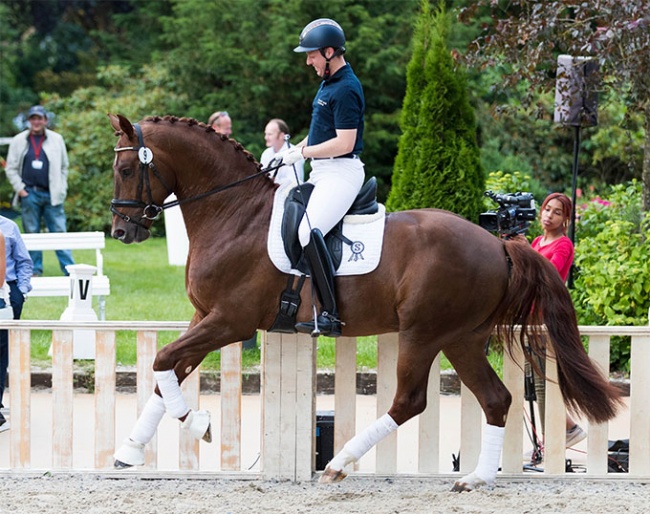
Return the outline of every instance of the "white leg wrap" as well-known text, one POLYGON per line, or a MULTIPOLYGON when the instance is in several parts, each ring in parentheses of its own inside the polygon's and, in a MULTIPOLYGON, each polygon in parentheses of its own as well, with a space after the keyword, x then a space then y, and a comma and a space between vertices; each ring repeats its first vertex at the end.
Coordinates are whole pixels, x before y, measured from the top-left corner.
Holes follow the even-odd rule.
POLYGON ((473 472, 458 481, 464 484, 466 489, 474 489, 482 485, 489 485, 494 483, 498 469, 503 445, 505 428, 491 425, 486 425, 483 432, 482 445, 478 463, 476 468, 473 472))
POLYGON ((347 442, 342 450, 328 463, 328 468, 339 471, 349 464, 357 461, 375 445, 381 440, 397 429, 398 426, 389 414, 386 413, 363 431, 347 442))
POLYGON ((186 415, 190 410, 182 395, 178 380, 173 369, 164 371, 155 371, 154 373, 167 413, 172 417, 177 419, 186 415))
POLYGON ((130 439, 137 443, 147 444, 152 439, 165 412, 165 406, 162 398, 155 393, 153 393, 147 402, 130 435, 130 439))

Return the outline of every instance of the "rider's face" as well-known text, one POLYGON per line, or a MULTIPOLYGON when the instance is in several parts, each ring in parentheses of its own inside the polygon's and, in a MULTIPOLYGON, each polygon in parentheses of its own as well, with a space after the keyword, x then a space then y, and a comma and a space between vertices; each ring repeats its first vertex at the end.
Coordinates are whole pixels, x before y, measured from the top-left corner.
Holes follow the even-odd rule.
MULTIPOLYGON (((316 50, 308 52, 307 51, 306 64, 313 67, 319 77, 324 77, 326 62, 325 57, 321 54, 320 50, 316 50)), ((326 55, 331 55, 334 49, 328 48, 325 49, 326 55)))

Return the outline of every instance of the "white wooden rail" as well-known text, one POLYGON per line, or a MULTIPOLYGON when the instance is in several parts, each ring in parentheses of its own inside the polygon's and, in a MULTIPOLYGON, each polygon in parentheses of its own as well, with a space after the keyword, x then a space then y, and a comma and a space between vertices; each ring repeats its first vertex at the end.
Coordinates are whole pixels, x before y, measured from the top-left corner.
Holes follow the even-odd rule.
MULTIPOLYGON (((117 429, 120 423, 116 416, 116 333, 123 331, 136 332, 138 348, 137 369, 138 412, 143 406, 154 387, 151 365, 156 352, 158 333, 162 331, 185 331, 187 322, 74 322, 23 321, 0 321, 0 327, 10 329, 10 380, 9 387, 12 429, 0 437, 0 449, 9 434, 10 472, 31 469, 32 433, 31 421, 30 344, 32 330, 52 330, 52 391, 55 413, 52 424, 52 469, 73 470, 73 449, 76 439, 72 422, 73 388, 72 329, 96 330, 94 469, 107 472, 112 468, 117 429)), ((213 417, 213 430, 216 434, 220 464, 217 471, 222 476, 299 480, 311 480, 315 466, 314 445, 316 402, 316 343, 306 335, 262 334, 260 464, 257 471, 248 471, 242 461, 242 394, 241 343, 221 349, 221 425, 213 417)), ((650 380, 646 372, 650 367, 650 327, 588 327, 582 326, 581 333, 589 338, 589 354, 604 371, 608 371, 610 337, 625 334, 632 337, 631 391, 629 401, 630 472, 625 474, 607 474, 608 424, 588 425, 587 476, 614 478, 650 478, 650 380)), ((440 468, 440 441, 447 424, 441 401, 439 359, 432 367, 427 410, 418 419, 417 436, 407 442, 410 449, 417 448, 417 474, 453 475, 448 468, 440 468)), ((336 343, 337 354, 334 403, 335 417, 334 452, 359 430, 356 388, 356 339, 340 338, 336 343)), ((513 395, 513 406, 507 423, 501 475, 522 476, 522 464, 524 419, 520 409, 524 402, 524 381, 520 354, 516 360, 504 359, 504 381, 513 395)), ((564 476, 564 409, 557 386, 549 381, 547 385, 546 432, 544 472, 527 476, 564 476)), ((460 448, 462 453, 461 473, 472 470, 477 462, 481 436, 482 414, 474 397, 463 385, 461 394, 460 448)), ((380 416, 389 408, 396 386, 397 334, 378 336, 376 415, 380 416)), ((398 458, 402 451, 397 431, 377 446, 374 474, 384 476, 399 473, 398 458)), ((193 474, 204 472, 200 459, 199 444, 180 433, 178 472, 193 474)), ((184 383, 184 392, 191 406, 199 406, 199 373, 193 373, 184 383)), ((155 469, 159 458, 156 444, 148 444, 145 471, 155 469)), ((549 361, 547 368, 549 374, 554 373, 555 366, 549 361)))

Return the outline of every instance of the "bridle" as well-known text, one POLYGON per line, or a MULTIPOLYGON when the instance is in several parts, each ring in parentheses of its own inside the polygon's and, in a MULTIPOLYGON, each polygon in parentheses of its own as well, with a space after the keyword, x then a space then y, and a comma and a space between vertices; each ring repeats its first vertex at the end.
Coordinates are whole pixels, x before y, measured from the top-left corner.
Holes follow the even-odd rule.
POLYGON ((137 191, 138 200, 111 199, 110 211, 127 223, 133 223, 148 230, 149 228, 141 220, 155 221, 165 209, 201 199, 239 185, 247 181, 267 174, 272 171, 276 170, 282 165, 271 166, 247 177, 189 198, 179 199, 160 205, 154 203, 151 190, 151 184, 147 168, 152 171, 154 175, 167 191, 167 196, 173 193, 172 189, 168 186, 153 162, 153 151, 145 145, 140 125, 137 122, 134 126, 138 139, 138 146, 115 147, 114 152, 134 151, 138 153, 139 163, 139 181, 137 191), (142 214, 138 220, 119 211, 119 208, 142 208, 142 214), (142 201, 143 191, 146 192, 147 201, 142 201))

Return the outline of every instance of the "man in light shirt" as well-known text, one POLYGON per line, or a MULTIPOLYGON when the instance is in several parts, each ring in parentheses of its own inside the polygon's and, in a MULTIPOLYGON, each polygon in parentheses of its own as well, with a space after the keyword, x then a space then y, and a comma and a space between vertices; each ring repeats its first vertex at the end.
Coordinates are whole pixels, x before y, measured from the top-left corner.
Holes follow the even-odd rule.
MULTIPOLYGON (((281 119, 276 118, 269 121, 266 125, 264 135, 267 148, 262 155, 260 161, 264 168, 268 167, 275 156, 281 151, 292 146, 289 142, 289 129, 287 124, 281 119)), ((290 184, 294 186, 304 181, 304 158, 291 165, 283 165, 276 171, 272 172, 272 177, 275 173, 274 179, 279 185, 290 184)))

